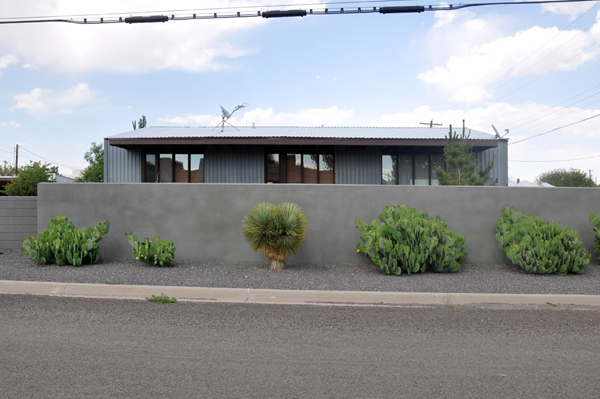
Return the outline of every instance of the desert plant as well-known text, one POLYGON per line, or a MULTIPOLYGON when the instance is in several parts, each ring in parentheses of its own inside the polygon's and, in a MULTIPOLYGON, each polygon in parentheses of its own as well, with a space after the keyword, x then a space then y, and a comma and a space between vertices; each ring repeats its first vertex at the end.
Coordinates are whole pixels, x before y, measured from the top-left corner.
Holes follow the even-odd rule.
POLYGON ((512 263, 518 266, 527 273, 540 274, 548 274, 553 273, 564 276, 567 272, 581 274, 585 271, 583 267, 588 264, 591 256, 589 252, 584 248, 576 232, 549 221, 516 212, 514 207, 505 205, 495 227, 497 240, 500 248, 512 263))
POLYGON ((365 254, 386 273, 399 275, 403 272, 409 274, 430 269, 436 272, 454 272, 459 270, 462 262, 467 254, 464 245, 466 240, 463 236, 456 232, 449 230, 446 223, 442 222, 439 216, 429 220, 428 214, 422 211, 417 212, 414 208, 402 204, 397 206, 388 206, 380 216, 381 223, 374 219, 370 226, 356 218, 355 222, 356 228, 361 231, 361 242, 357 246, 357 251, 365 254))
POLYGON ((270 203, 263 202, 252 208, 242 221, 242 228, 246 241, 250 243, 250 248, 257 252, 264 252, 267 259, 271 261, 271 270, 283 271, 287 255, 297 253, 306 241, 308 230, 308 219, 297 204, 285 202, 276 206, 270 203))
POLYGON ((177 299, 174 297, 169 297, 164 294, 158 295, 160 296, 151 295, 151 297, 145 297, 148 302, 169 303, 176 303, 177 299))
POLYGON ((106 220, 94 227, 77 229, 76 231, 74 224, 66 217, 58 214, 56 218, 51 220, 51 223, 44 232, 39 234, 37 239, 33 236, 22 240, 22 253, 28 255, 29 259, 40 264, 44 264, 55 263, 61 266, 69 264, 76 266, 88 263, 92 264, 98 261, 100 253, 100 248, 97 243, 109 230, 109 222, 106 220))
POLYGON ((600 219, 596 216, 596 212, 592 212, 589 216, 589 221, 592 227, 595 240, 594 240, 596 255, 597 255, 599 260, 600 260, 600 219))
POLYGON ((163 240, 160 236, 155 236, 155 242, 152 242, 149 238, 145 238, 144 242, 141 243, 137 241, 137 237, 132 235, 132 231, 128 233, 125 233, 129 243, 133 248, 133 254, 136 259, 142 261, 148 266, 169 266, 174 261, 175 253, 175 247, 173 242, 167 239, 163 240))

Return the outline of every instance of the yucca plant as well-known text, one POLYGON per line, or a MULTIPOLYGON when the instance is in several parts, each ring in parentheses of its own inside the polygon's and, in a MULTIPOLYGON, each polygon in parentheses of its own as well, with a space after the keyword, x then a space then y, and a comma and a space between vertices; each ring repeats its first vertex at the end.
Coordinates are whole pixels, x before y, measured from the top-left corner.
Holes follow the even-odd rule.
POLYGON ((257 252, 264 252, 267 259, 271 261, 271 270, 283 271, 287 255, 297 253, 306 241, 308 230, 308 219, 297 204, 287 202, 277 205, 263 202, 252 208, 242 221, 242 228, 246 241, 250 243, 250 248, 257 252))

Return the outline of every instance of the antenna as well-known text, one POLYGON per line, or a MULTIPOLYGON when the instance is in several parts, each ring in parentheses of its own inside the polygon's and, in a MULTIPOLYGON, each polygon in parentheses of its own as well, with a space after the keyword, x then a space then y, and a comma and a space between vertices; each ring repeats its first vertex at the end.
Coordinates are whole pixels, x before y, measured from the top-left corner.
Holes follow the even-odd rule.
POLYGON ((492 123, 492 127, 495 132, 495 136, 497 139, 501 139, 505 137, 505 136, 509 134, 509 129, 505 129, 505 134, 501 136, 498 131, 492 123))
POLYGON ((425 125, 429 125, 430 128, 433 128, 433 126, 442 126, 442 124, 440 123, 435 123, 434 124, 433 119, 429 122, 425 122, 427 123, 420 122, 420 124, 425 125))
POLYGON ((235 112, 241 108, 246 107, 249 105, 245 103, 243 103, 236 106, 236 107, 231 113, 227 111, 224 107, 220 106, 220 107, 222 111, 222 120, 215 128, 220 126, 221 127, 221 131, 222 133, 225 126, 226 123, 237 130, 239 130, 229 123, 228 120, 235 112))

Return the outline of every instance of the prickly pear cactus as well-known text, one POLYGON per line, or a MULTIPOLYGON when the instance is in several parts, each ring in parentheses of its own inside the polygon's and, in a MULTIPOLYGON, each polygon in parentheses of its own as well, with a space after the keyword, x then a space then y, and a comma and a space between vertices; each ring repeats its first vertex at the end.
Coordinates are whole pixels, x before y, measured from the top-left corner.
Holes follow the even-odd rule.
POLYGON ((357 244, 358 251, 366 255, 387 274, 399 275, 403 272, 409 274, 419 272, 424 272, 428 269, 438 272, 454 272, 458 271, 467 253, 464 247, 465 239, 462 235, 448 229, 446 224, 437 216, 430 220, 428 214, 422 211, 418 212, 414 209, 402 204, 397 206, 386 207, 380 218, 381 223, 374 219, 370 226, 356 218, 355 222, 356 228, 361 231, 361 243, 357 244))
POLYGON ((556 225, 551 221, 547 222, 540 218, 527 215, 515 211, 515 208, 505 205, 495 227, 497 240, 500 248, 512 263, 519 266, 525 273, 536 274, 547 274, 554 273, 562 276, 569 272, 580 274, 584 273, 584 266, 588 264, 591 256, 579 239, 577 233, 567 228, 556 225))
POLYGON ((596 212, 592 212, 589 216, 589 221, 592 227, 594 236, 595 238, 594 242, 595 246, 595 251, 598 258, 600 261, 600 219, 596 216, 596 212))
POLYGON ((33 236, 22 240, 22 253, 28 255, 29 259, 39 264, 56 264, 60 266, 67 265, 79 266, 83 264, 92 264, 98 261, 100 253, 100 248, 97 243, 101 240, 104 234, 108 233, 110 224, 107 220, 94 227, 77 229, 69 219, 59 214, 56 218, 51 220, 51 223, 44 232, 39 234, 37 239, 33 236))
POLYGON ((155 242, 152 242, 149 238, 145 238, 144 242, 139 243, 136 236, 135 236, 130 232, 125 234, 129 243, 133 248, 133 254, 136 259, 142 261, 148 266, 170 266, 174 260, 175 248, 173 241, 167 239, 163 240, 160 236, 155 236, 155 242))

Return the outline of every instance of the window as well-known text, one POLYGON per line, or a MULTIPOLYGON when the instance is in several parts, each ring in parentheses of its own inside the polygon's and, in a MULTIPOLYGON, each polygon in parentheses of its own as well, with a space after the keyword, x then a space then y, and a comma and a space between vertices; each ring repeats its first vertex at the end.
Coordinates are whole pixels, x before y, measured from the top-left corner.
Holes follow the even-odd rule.
POLYGON ((334 184, 334 158, 333 154, 327 154, 310 151, 311 152, 290 152, 281 153, 267 153, 265 165, 265 181, 269 183, 296 183, 319 184, 334 184), (280 160, 286 160, 281 163, 280 160))
POLYGON ((394 154, 382 154, 382 166, 381 185, 437 185, 439 184, 435 171, 436 167, 444 167, 443 154, 413 154, 398 153, 394 154))
POLYGON ((163 183, 172 182, 180 182, 204 183, 204 154, 192 153, 146 153, 144 157, 143 177, 142 182, 159 182, 163 183))

